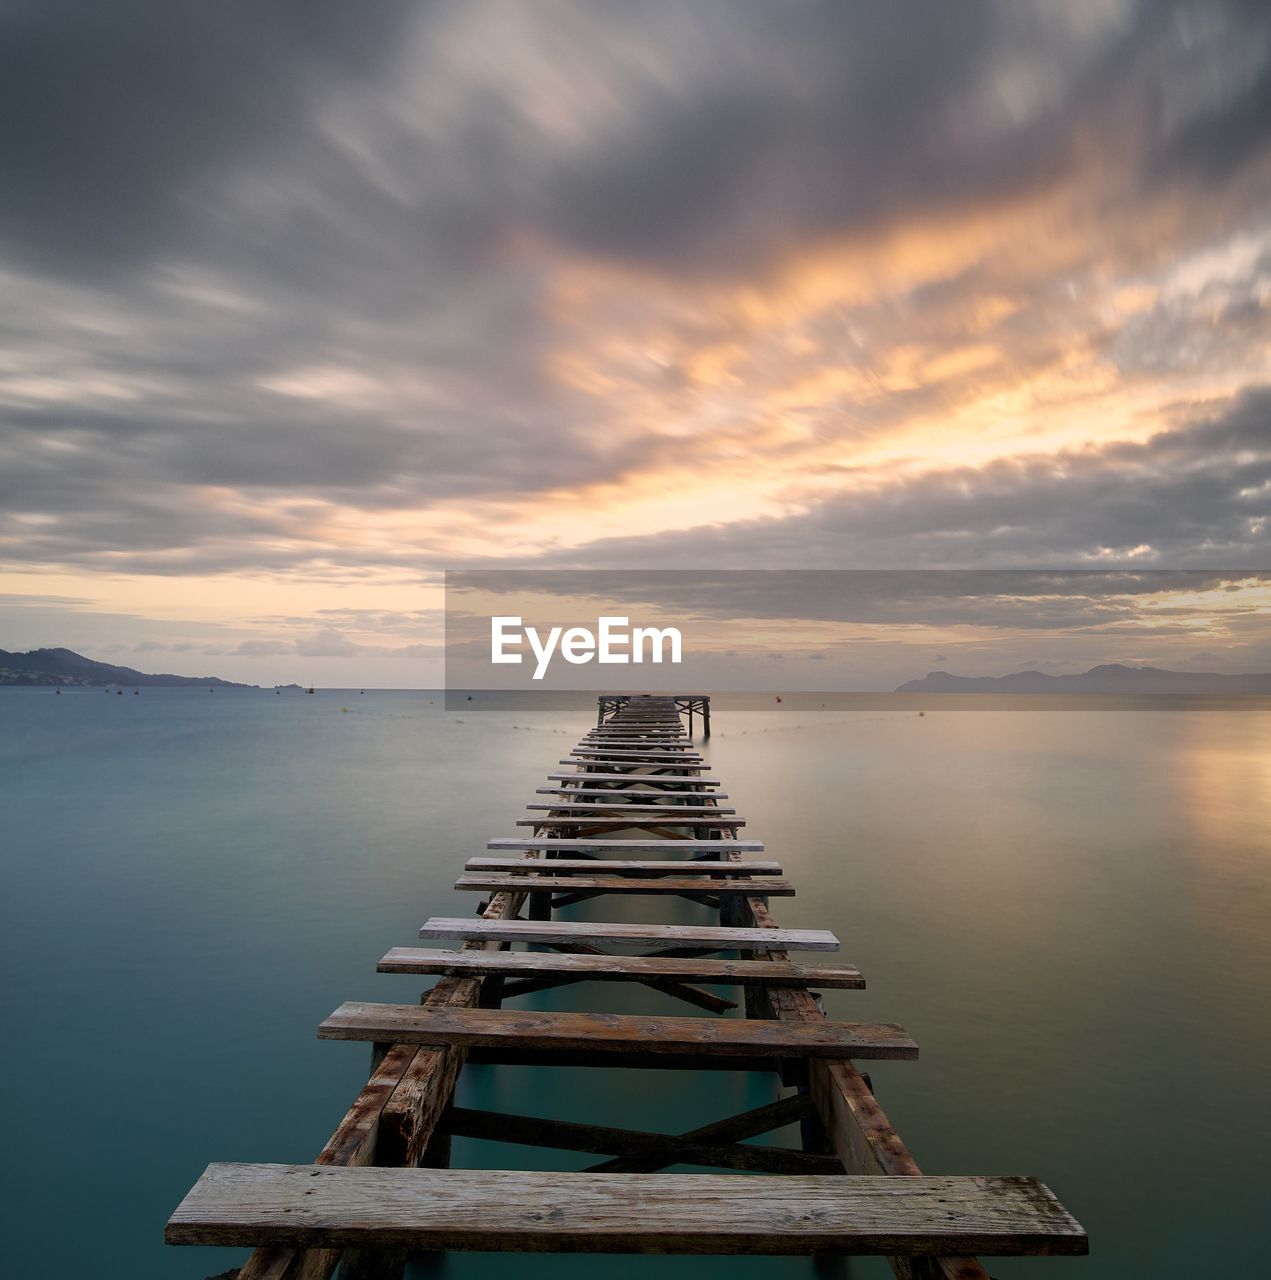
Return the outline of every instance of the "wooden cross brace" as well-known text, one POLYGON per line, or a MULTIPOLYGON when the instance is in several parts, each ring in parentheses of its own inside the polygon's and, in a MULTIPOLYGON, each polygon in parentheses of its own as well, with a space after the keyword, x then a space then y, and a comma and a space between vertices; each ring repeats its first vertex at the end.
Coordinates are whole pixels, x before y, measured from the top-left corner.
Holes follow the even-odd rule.
POLYGON ((673 1135, 455 1107, 448 1108, 440 1122, 447 1135, 607 1155, 613 1158, 590 1168, 588 1172, 652 1172, 676 1164, 780 1174, 843 1174, 843 1167, 836 1157, 817 1152, 745 1144, 742 1139, 809 1119, 814 1110, 806 1094, 797 1094, 681 1134, 673 1135))

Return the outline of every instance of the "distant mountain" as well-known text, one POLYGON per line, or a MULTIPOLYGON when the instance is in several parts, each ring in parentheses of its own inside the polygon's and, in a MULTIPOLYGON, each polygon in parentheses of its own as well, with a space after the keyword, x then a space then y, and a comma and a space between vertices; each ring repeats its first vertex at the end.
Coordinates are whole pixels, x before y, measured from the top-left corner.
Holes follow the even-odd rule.
POLYGON ((930 672, 921 679, 908 681, 897 689, 896 693, 963 693, 967 692, 1032 693, 1178 694, 1197 695, 1271 694, 1271 674, 1230 675, 1215 673, 1180 672, 1147 666, 1135 667, 1118 664, 1103 664, 1080 674, 1053 676, 1037 671, 1023 671, 999 677, 963 677, 940 671, 930 672))
POLYGON ((202 686, 233 688, 255 688, 259 686, 238 684, 215 677, 190 677, 167 674, 144 674, 134 669, 95 661, 64 648, 52 648, 16 653, 0 650, 0 686, 16 686, 101 687, 111 685, 134 687, 163 686, 167 687, 202 686))

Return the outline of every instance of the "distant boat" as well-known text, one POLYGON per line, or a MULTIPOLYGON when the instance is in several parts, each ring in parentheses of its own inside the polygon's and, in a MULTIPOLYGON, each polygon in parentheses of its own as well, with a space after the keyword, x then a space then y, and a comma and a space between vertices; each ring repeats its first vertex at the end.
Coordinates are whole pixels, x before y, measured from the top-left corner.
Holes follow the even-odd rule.
POLYGON ((315 687, 311 687, 306 690, 307 694, 311 695, 315 694, 315 687))

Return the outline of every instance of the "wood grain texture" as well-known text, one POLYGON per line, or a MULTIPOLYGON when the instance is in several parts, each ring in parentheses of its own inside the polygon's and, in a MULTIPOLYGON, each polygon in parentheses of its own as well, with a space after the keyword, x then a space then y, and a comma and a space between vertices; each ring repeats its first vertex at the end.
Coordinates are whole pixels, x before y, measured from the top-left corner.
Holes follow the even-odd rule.
POLYGON ((540 869, 554 876, 576 872, 588 875, 600 873, 637 873, 642 876, 663 875, 682 876, 688 873, 715 876, 780 876, 782 865, 775 861, 722 861, 687 859, 678 860, 574 859, 559 858, 543 860, 535 859, 487 857, 476 856, 468 859, 464 870, 476 872, 506 871, 521 873, 540 869))
POLYGON ((628 779, 633 782, 657 782, 668 787, 685 788, 716 787, 720 785, 720 780, 712 777, 669 774, 623 774, 599 772, 580 771, 568 773, 548 773, 548 779, 552 781, 565 781, 583 782, 587 781, 620 782, 628 779))
MULTIPOLYGON (((666 804, 628 802, 621 799, 576 800, 570 797, 570 792, 564 792, 565 798, 550 802, 527 802, 527 810, 590 813, 636 813, 652 815, 678 814, 710 817, 735 815, 737 811, 733 808, 727 808, 705 802, 691 804, 669 798, 666 804)), ((734 825, 745 825, 744 820, 736 820, 734 825)))
POLYGON ((701 756, 684 752, 639 751, 634 749, 614 750, 579 748, 569 752, 570 758, 560 760, 560 764, 580 764, 592 760, 606 763, 666 763, 699 769, 709 767, 701 756))
MULTIPOLYGON (((557 787, 546 787, 536 788, 536 794, 559 795, 571 798, 586 798, 617 799, 655 800, 661 803, 675 802, 687 804, 691 801, 703 802, 729 798, 727 793, 718 791, 707 793, 686 792, 681 790, 671 791, 624 786, 619 788, 557 787)), ((576 774, 559 775, 564 778, 577 778, 576 774)))
MULTIPOLYGON (((556 800, 526 800, 526 809, 566 809, 611 811, 633 809, 638 813, 694 813, 708 816, 736 814, 737 809, 725 809, 714 803, 713 796, 692 796, 685 799, 667 792, 657 792, 657 801, 637 796, 635 800, 626 800, 631 791, 602 791, 584 790, 580 788, 562 788, 556 800), (594 795, 599 799, 585 799, 594 795)), ((553 795, 548 787, 543 787, 534 795, 553 795)))
POLYGON ((642 756, 629 758, 606 757, 600 758, 561 758, 557 763, 561 765, 572 765, 591 770, 604 769, 626 771, 649 769, 676 775, 698 773, 709 766, 704 762, 688 760, 683 758, 671 759, 659 759, 642 756))
POLYGON ((696 745, 686 736, 673 734, 663 735, 636 736, 617 734, 588 735, 579 740, 579 747, 593 746, 606 747, 649 747, 666 750, 675 749, 690 750, 696 745))
POLYGON ((631 808, 618 807, 599 813, 563 813, 557 810, 548 815, 539 815, 516 820, 517 827, 610 827, 619 828, 680 827, 699 826, 714 829, 727 826, 740 828, 747 824, 743 821, 705 814, 700 810, 677 809, 669 806, 652 812, 631 808))
POLYGON ((916 1060, 919 1048, 900 1026, 882 1023, 794 1023, 738 1018, 665 1017, 595 1013, 460 1009, 351 1001, 340 1006, 318 1026, 319 1039, 367 1041, 374 1043, 409 1043, 484 1048, 621 1054, 629 1049, 648 1054, 703 1054, 716 1056, 841 1057, 894 1060, 916 1060))
POLYGON ((513 942, 616 944, 671 947, 692 947, 725 950, 745 949, 759 951, 773 950, 836 951, 840 942, 831 932, 823 930, 738 928, 731 927, 593 922, 500 920, 432 917, 419 930, 420 937, 457 939, 487 942, 513 942))
POLYGON ((547 875, 508 875, 474 874, 462 876, 454 882, 454 890, 486 892, 507 889, 527 891, 583 892, 653 896, 667 894, 686 895, 751 894, 760 893, 766 896, 794 896, 796 889, 787 881, 777 877, 766 878, 762 884, 754 880, 691 875, 646 877, 619 875, 572 875, 559 877, 547 875))
POLYGON ((564 1251, 793 1255, 824 1251, 862 1255, 905 1253, 924 1255, 960 1250, 988 1254, 1083 1254, 1087 1237, 1043 1184, 1029 1177, 936 1177, 901 1179, 806 1176, 751 1178, 722 1174, 591 1174, 502 1170, 358 1169, 298 1165, 212 1164, 170 1218, 165 1235, 168 1243, 207 1245, 279 1244, 312 1247, 405 1247, 418 1249, 564 1251))
POLYGON ((472 976, 498 975, 507 977, 564 976, 603 980, 642 981, 650 978, 733 985, 787 985, 855 989, 863 989, 866 982, 854 966, 699 958, 624 956, 558 953, 447 951, 422 948, 392 947, 376 966, 380 972, 472 976))
POLYGON ((762 841, 731 839, 688 839, 675 841, 673 845, 663 838, 614 839, 577 837, 545 837, 520 836, 490 838, 485 847, 490 850, 508 849, 513 850, 587 850, 598 849, 637 852, 664 852, 672 848, 679 852, 707 852, 723 854, 730 852, 749 853, 763 853, 765 846, 762 841))

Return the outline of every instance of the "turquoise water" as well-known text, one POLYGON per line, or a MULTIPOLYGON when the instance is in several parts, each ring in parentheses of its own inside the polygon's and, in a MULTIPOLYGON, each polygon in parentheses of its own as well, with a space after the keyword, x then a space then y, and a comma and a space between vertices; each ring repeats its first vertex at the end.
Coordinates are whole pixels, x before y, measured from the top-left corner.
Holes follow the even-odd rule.
MULTIPOLYGON (((719 699, 708 757, 741 811, 802 892, 773 906, 781 924, 834 928, 871 989, 826 994, 831 1016, 902 1021, 922 1045, 922 1060, 872 1069, 879 1097, 926 1171, 1041 1175, 1091 1232, 1091 1258, 993 1261, 995 1277, 1085 1278, 1243 1273, 1261 1252, 1265 1191, 1270 1182, 1271 712, 1265 704, 1199 709, 962 710, 800 705, 732 711, 719 699)), ((415 1000, 421 980, 375 975, 375 960, 432 914, 466 914, 475 905, 449 888, 464 859, 510 825, 594 713, 584 697, 573 710, 445 715, 436 694, 144 691, 140 696, 0 690, 0 948, 8 1150, 2 1169, 8 1275, 200 1279, 238 1264, 243 1252, 165 1248, 163 1220, 209 1160, 309 1161, 366 1078, 368 1046, 317 1042, 315 1025, 343 999, 415 1000)), ((770 1099, 768 1077, 476 1068, 464 1073, 464 1103, 646 1128, 686 1128, 770 1099)), ((455 1163, 580 1168, 589 1158, 457 1141, 455 1163)), ((600 1264, 609 1276, 680 1277, 725 1269, 707 1259, 611 1259, 600 1264)), ((457 1255, 413 1268, 418 1275, 492 1278, 505 1264, 497 1255, 457 1255)), ((525 1276, 595 1275, 597 1259, 542 1256, 521 1263, 525 1276)), ((812 1277, 810 1261, 730 1261, 729 1275, 812 1277)), ((604 989, 610 1008, 676 1008, 651 991, 604 989)), ((586 1007, 600 987, 541 995, 543 1007, 586 1007)), ((651 900, 607 901, 606 917, 654 918, 651 900)), ((885 1275, 877 1261, 854 1261, 838 1275, 885 1275)), ((680 902, 660 918, 691 921, 697 908, 680 902)))

